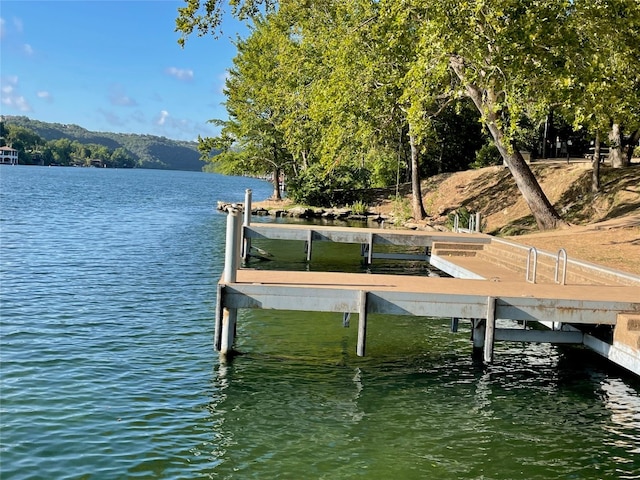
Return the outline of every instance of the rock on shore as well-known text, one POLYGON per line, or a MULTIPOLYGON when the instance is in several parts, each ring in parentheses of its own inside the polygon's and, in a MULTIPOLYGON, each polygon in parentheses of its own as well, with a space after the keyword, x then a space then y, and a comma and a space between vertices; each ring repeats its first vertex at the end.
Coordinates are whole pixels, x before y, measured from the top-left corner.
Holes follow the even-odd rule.
MULTIPOLYGON (((375 213, 357 214, 353 213, 351 209, 347 208, 315 208, 295 206, 290 208, 266 208, 260 207, 252 208, 252 216, 269 216, 277 218, 311 219, 318 220, 354 222, 362 222, 371 227, 384 228, 385 225, 392 225, 396 228, 405 228, 417 230, 440 231, 447 230, 441 226, 422 223, 406 223, 402 225, 396 225, 395 218, 375 213)), ((233 203, 218 201, 217 208, 219 211, 226 212, 233 208, 244 211, 244 203, 233 203)))

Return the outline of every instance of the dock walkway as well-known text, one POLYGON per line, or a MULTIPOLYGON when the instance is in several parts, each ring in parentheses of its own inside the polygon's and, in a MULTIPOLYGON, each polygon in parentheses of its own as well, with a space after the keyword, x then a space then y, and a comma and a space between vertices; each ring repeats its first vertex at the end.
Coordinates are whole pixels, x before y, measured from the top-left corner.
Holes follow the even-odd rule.
POLYGON ((223 355, 230 353, 233 347, 237 309, 249 308, 329 312, 358 315, 358 355, 365 355, 367 315, 372 314, 413 315, 424 317, 451 317, 454 332, 460 319, 471 321, 474 348, 482 352, 485 361, 492 362, 494 342, 501 340, 583 344, 640 376, 640 277, 565 258, 567 254, 554 255, 478 233, 427 232, 305 225, 277 224, 251 225, 246 216, 242 226, 238 212, 232 211, 228 215, 225 269, 218 288, 215 342, 216 349, 223 355), (240 267, 240 256, 249 257, 252 241, 257 239, 296 240, 304 242, 307 261, 312 261, 313 242, 322 241, 361 244, 365 263, 375 261, 377 244, 424 248, 424 254, 388 254, 383 258, 422 258, 452 278, 354 273, 259 270, 240 267), (592 334, 594 325, 609 325, 611 330, 610 337, 592 334), (504 320, 518 321, 523 328, 506 328, 504 320), (546 328, 530 329, 531 322, 537 322, 546 328))

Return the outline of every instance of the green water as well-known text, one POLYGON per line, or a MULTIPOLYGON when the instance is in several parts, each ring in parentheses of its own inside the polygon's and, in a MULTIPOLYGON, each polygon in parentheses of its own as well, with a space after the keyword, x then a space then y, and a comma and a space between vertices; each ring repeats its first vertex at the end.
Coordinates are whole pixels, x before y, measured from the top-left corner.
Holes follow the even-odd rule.
POLYGON ((225 384, 224 395, 212 407, 226 427, 226 436, 237 440, 224 447, 227 466, 242 465, 238 478, 268 478, 273 471, 282 472, 281 478, 297 478, 305 471, 309 478, 636 478, 640 473, 637 389, 601 370, 597 359, 574 349, 563 351, 547 345, 500 345, 494 366, 484 367, 469 356, 468 330, 451 335, 446 321, 401 317, 372 316, 369 326, 367 359, 355 357, 356 329, 343 329, 336 315, 306 315, 295 312, 253 312, 241 318, 238 348, 252 352, 235 359, 231 366, 218 368, 216 380, 225 384), (269 385, 259 389, 254 379, 262 378, 269 385), (232 421, 227 420, 229 412, 237 412, 232 421))
MULTIPOLYGON (((225 217, 214 210, 216 200, 242 201, 245 187, 253 188, 256 200, 270 195, 270 185, 247 179, 195 173, 25 167, 0 167, 0 290, 0 478, 5 479, 349 479, 640 479, 640 381, 584 350, 543 345, 497 344, 494 364, 486 367, 472 358, 468 324, 452 335, 448 320, 370 315, 365 358, 356 357, 357 317, 344 329, 341 314, 265 311, 240 311, 236 348, 242 353, 229 364, 220 363, 212 347, 216 287, 222 269, 225 217)), ((314 261, 307 267, 302 244, 263 245, 276 259, 258 264, 260 268, 333 269, 362 272, 358 246, 330 247, 314 243, 314 261)), ((377 261, 369 271, 427 274, 423 264, 396 265, 377 261)))

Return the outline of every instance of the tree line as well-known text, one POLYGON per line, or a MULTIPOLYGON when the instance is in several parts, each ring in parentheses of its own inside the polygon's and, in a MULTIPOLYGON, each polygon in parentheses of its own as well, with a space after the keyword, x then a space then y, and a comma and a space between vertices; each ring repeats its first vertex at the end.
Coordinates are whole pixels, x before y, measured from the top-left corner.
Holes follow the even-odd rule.
POLYGON ((21 164, 32 165, 84 166, 86 167, 97 166, 115 168, 131 168, 135 167, 135 161, 129 152, 120 147, 114 150, 102 145, 92 144, 84 144, 64 138, 47 141, 33 131, 23 127, 2 122, 1 131, 4 145, 8 145, 17 150, 21 164))
POLYGON ((43 122, 22 116, 3 116, 0 122, 0 143, 19 150, 19 158, 21 164, 79 166, 100 166, 115 168, 148 168, 190 170, 201 170, 205 163, 200 160, 196 142, 178 141, 156 136, 105 132, 92 132, 76 125, 43 122))
MULTIPOLYGON (((297 201, 324 202, 349 201, 359 188, 411 181, 413 217, 419 220, 425 216, 419 179, 432 173, 467 168, 471 163, 497 157, 507 166, 541 230, 565 224, 548 200, 521 153, 525 150, 541 153, 553 146, 558 138, 548 132, 549 118, 570 128, 572 135, 594 142, 594 188, 598 189, 600 144, 607 141, 613 166, 626 166, 640 135, 640 6, 636 0, 288 0, 232 0, 227 3, 235 16, 248 22, 250 35, 236 40, 237 53, 225 85, 227 120, 211 120, 222 128, 219 136, 199 139, 199 149, 216 171, 270 175, 274 180, 274 196, 280 197, 280 178, 286 177, 288 193, 297 201)), ((178 10, 176 25, 182 47, 190 35, 218 34, 226 3, 219 0, 190 0, 178 10)), ((563 144, 574 144, 567 134, 563 144)))

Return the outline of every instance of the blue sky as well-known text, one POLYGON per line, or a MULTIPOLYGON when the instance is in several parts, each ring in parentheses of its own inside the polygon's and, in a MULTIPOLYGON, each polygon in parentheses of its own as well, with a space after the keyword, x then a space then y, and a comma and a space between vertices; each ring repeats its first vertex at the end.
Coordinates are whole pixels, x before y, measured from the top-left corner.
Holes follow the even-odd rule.
POLYGON ((219 131, 208 120, 226 118, 223 90, 226 71, 231 67, 236 51, 232 41, 238 33, 247 34, 243 25, 228 17, 223 21, 223 34, 217 40, 212 36, 189 38, 183 50, 177 43, 179 36, 174 30, 178 7, 185 5, 183 0, 107 0, 103 1, 81 0, 0 0, 0 70, 1 92, 0 115, 22 115, 42 121, 79 125, 90 130, 157 135, 180 140, 196 140, 198 135, 215 136, 219 131))

